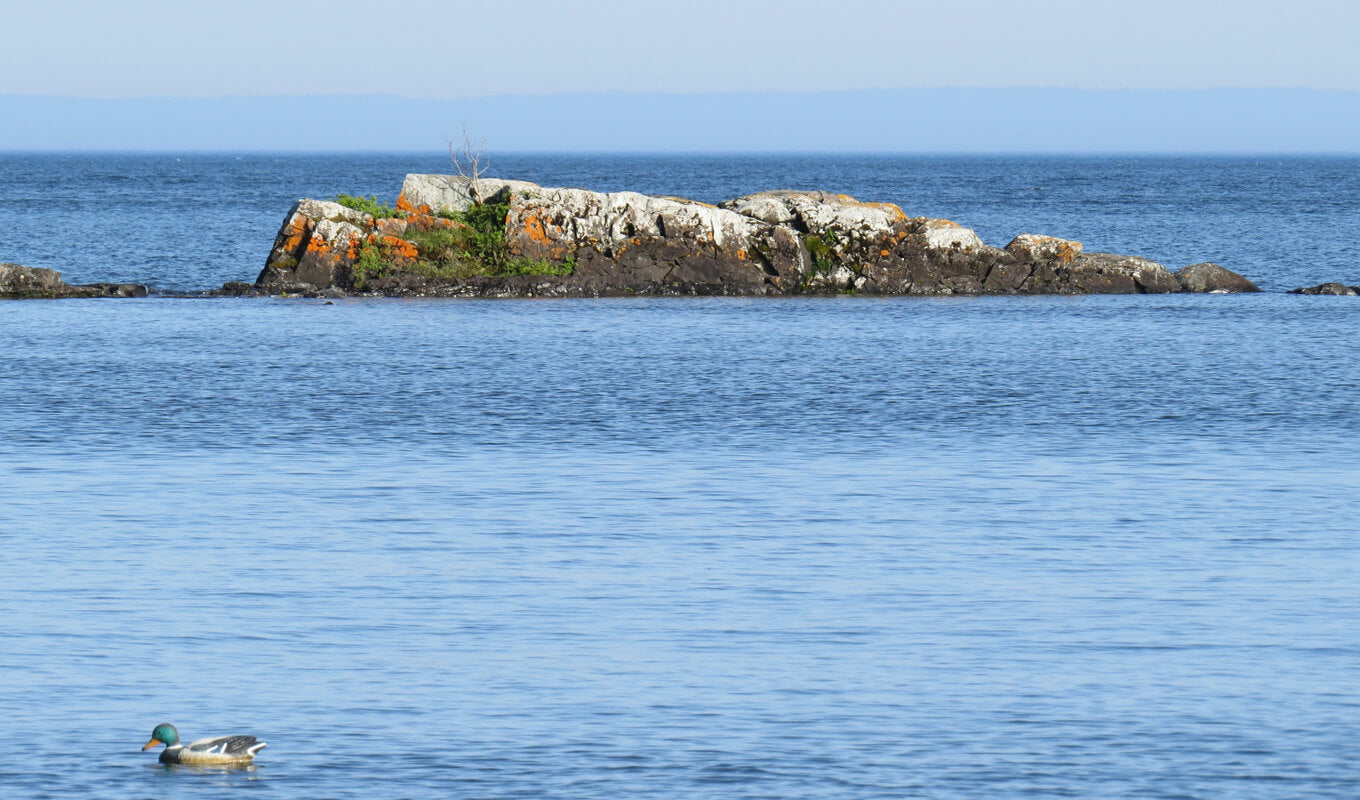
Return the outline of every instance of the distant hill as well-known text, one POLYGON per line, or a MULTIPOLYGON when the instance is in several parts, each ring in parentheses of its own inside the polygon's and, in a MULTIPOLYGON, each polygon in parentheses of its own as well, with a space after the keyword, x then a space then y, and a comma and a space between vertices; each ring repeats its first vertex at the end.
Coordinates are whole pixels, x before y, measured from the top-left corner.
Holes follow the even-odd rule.
POLYGON ((909 89, 795 93, 721 93, 699 94, 610 93, 419 100, 392 96, 333 96, 99 99, 16 95, 0 95, 0 150, 346 151, 441 150, 447 136, 461 141, 463 126, 496 151, 684 152, 688 151, 975 152, 1360 152, 1360 91, 1268 89, 1156 90, 1000 89, 909 89))

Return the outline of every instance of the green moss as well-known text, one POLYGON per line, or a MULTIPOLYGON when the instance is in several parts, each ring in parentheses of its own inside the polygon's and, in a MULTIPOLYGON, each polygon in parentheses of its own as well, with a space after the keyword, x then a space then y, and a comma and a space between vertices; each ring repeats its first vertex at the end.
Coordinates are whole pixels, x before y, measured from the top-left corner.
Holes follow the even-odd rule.
POLYGON ((380 203, 375 195, 365 198, 361 196, 353 196, 345 194, 339 194, 335 202, 341 205, 370 215, 376 218, 403 218, 407 215, 402 211, 380 203))

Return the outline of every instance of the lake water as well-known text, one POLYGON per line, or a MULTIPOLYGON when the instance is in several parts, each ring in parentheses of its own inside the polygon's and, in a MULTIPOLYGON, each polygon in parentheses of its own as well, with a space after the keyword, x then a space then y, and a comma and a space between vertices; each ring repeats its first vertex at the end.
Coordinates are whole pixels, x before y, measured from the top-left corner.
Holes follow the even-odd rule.
MULTIPOLYGON (((973 225, 993 245, 1025 230, 1082 238, 1088 248, 1150 256, 1173 266, 1215 259, 1270 289, 1261 295, 1010 298, 651 299, 582 301, 151 299, 0 303, 0 714, 0 795, 29 798, 1024 798, 1354 798, 1360 791, 1360 534, 1360 379, 1357 298, 1287 296, 1280 290, 1334 279, 1360 284, 1360 159, 648 157, 504 156, 499 174, 600 189, 628 188, 714 200, 777 186, 836 189, 973 225), (250 732, 270 742, 253 770, 208 772, 163 767, 138 749, 163 720, 190 737, 250 732)), ((32 156, 0 155, 0 260, 60 268, 71 281, 134 280, 186 292, 254 277, 293 198, 344 191, 393 197, 405 171, 444 171, 438 156, 32 156)))

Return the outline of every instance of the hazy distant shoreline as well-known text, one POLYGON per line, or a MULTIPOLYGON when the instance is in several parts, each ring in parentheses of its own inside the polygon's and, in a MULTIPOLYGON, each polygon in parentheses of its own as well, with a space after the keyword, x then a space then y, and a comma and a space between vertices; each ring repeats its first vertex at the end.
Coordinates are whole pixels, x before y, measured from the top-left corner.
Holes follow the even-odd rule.
POLYGON ((1125 90, 940 88, 806 92, 720 92, 697 94, 618 92, 435 99, 374 95, 89 98, 36 95, 0 95, 0 151, 432 151, 442 149, 446 137, 459 137, 464 124, 493 151, 656 153, 670 152, 1113 153, 1360 153, 1360 91, 1296 89, 1125 90))

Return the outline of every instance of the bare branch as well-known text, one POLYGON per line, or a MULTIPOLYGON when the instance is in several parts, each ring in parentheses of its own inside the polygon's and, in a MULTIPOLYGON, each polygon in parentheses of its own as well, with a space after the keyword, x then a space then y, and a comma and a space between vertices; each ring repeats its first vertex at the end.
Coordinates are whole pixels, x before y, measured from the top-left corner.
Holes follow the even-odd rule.
POLYGON ((460 149, 451 139, 446 139, 452 164, 458 175, 469 182, 469 194, 476 203, 482 202, 479 179, 490 167, 489 159, 483 160, 484 139, 474 140, 469 136, 465 124, 463 130, 463 143, 460 149))

